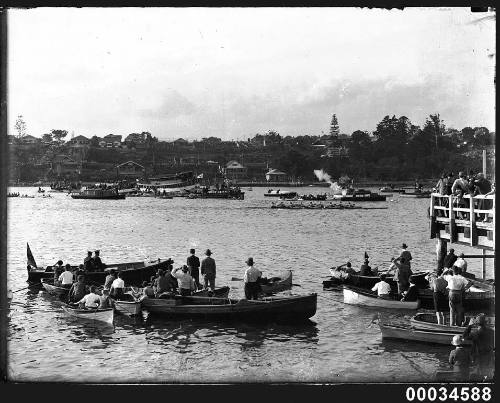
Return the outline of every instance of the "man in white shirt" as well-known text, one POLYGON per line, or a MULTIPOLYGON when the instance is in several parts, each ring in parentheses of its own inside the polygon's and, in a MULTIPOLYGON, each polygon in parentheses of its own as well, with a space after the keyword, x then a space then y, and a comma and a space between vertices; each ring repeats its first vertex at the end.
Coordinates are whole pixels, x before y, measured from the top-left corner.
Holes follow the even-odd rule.
POLYGON ((187 296, 191 295, 192 291, 196 289, 196 284, 193 278, 188 271, 189 269, 187 265, 182 265, 182 271, 179 273, 180 267, 175 269, 170 274, 177 279, 179 284, 180 294, 183 296, 187 296))
POLYGON ((386 275, 381 273, 380 277, 380 281, 375 284, 372 289, 372 291, 377 291, 377 294, 379 298, 390 299, 391 288, 389 283, 386 282, 386 275))
POLYGON ((247 268, 244 273, 245 293, 245 297, 249 300, 254 299, 258 299, 258 295, 261 289, 259 281, 262 275, 261 271, 254 267, 254 262, 252 257, 250 257, 246 260, 247 268))
POLYGON ((462 252, 459 256, 459 258, 455 261, 454 266, 458 267, 460 270, 460 274, 465 274, 467 270, 467 263, 464 258, 464 254, 462 252))
POLYGON ((61 284, 61 286, 66 288, 70 288, 73 282, 73 274, 71 271, 71 266, 68 264, 66 264, 65 271, 61 273, 58 279, 61 284))
POLYGON ((124 280, 122 279, 122 275, 119 271, 117 277, 112 283, 111 286, 110 294, 113 298, 117 299, 121 299, 124 294, 124 290, 125 286, 124 280))
POLYGON ((95 293, 96 291, 96 287, 91 285, 90 289, 90 293, 85 295, 81 300, 77 302, 81 307, 90 308, 98 308, 100 301, 100 296, 95 293))
POLYGON ((450 326, 459 326, 462 324, 464 317, 463 300, 465 291, 472 286, 472 282, 471 282, 461 275, 459 273, 459 268, 455 266, 453 268, 453 276, 449 277, 447 287, 449 290, 450 323, 450 326))

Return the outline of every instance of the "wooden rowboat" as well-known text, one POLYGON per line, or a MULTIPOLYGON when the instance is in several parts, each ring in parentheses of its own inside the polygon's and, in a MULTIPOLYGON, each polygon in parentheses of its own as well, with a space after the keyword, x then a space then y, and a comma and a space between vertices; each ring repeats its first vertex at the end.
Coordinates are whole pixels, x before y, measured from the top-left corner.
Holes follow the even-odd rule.
MULTIPOLYGON (((437 324, 437 319, 435 314, 427 313, 418 313, 410 319, 410 325, 415 329, 420 330, 424 330, 442 332, 452 332, 453 334, 462 333, 465 331, 466 327, 454 326, 447 325, 437 324)), ((486 316, 486 325, 494 327, 495 323, 495 316, 486 316)), ((465 322, 468 324, 473 317, 469 317, 465 316, 465 322)), ((449 323, 449 317, 445 317, 445 323, 449 323)))
POLYGON ((117 313, 130 316, 139 315, 142 313, 142 307, 141 300, 134 298, 131 294, 125 293, 122 298, 119 300, 111 298, 114 304, 114 307, 117 313))
POLYGON ((113 323, 114 313, 114 308, 100 309, 84 309, 74 308, 66 305, 61 307, 66 313, 74 317, 88 321, 94 321, 103 322, 111 324, 113 323))
MULTIPOLYGON (((141 261, 112 264, 106 264, 106 270, 94 272, 85 272, 86 281, 90 283, 97 283, 104 284, 105 279, 106 277, 112 269, 122 273, 123 279, 127 285, 133 285, 140 286, 144 280, 149 281, 151 276, 155 275, 158 269, 166 269, 169 263, 165 258, 152 261, 141 261)), ((28 283, 39 283, 43 279, 53 279, 54 273, 54 267, 50 266, 43 268, 36 268, 28 265, 28 283)), ((72 271, 76 271, 79 267, 73 264, 71 267, 72 271)))
POLYGON ((280 277, 274 277, 269 280, 269 283, 261 284, 261 290, 263 294, 268 295, 286 290, 291 289, 292 285, 292 271, 290 270, 285 271, 280 277))
POLYGON ((155 299, 149 299, 149 305, 145 308, 151 313, 174 317, 181 317, 229 320, 274 321, 301 321, 306 320, 315 315, 317 303, 317 293, 301 296, 279 297, 269 297, 259 300, 198 297, 194 296, 184 297, 178 297, 162 301, 155 299))
MULTIPOLYGON (((328 280, 323 281, 324 288, 331 288, 339 285, 344 284, 367 289, 371 289, 376 283, 380 281, 379 275, 383 273, 382 272, 375 276, 362 276, 358 274, 347 273, 343 271, 338 272, 331 270, 332 277, 328 280)), ((427 287, 429 283, 426 278, 428 272, 419 271, 414 273, 412 277, 418 287, 427 287)), ((393 275, 387 275, 386 280, 391 286, 391 289, 395 292, 397 292, 397 284, 394 280, 393 275)))
MULTIPOLYGON (((382 334, 382 338, 396 339, 400 339, 408 341, 414 341, 437 344, 442 344, 450 346, 454 335, 463 333, 459 329, 455 333, 451 332, 443 332, 428 330, 421 330, 412 328, 412 327, 386 323, 379 321, 379 326, 382 334)), ((471 340, 465 340, 463 344, 466 345, 471 345, 471 340)))
POLYGON ((68 288, 60 286, 56 286, 53 284, 53 280, 47 279, 41 279, 41 282, 43 287, 49 294, 62 298, 68 295, 70 288, 68 288))
POLYGON ((420 305, 420 300, 414 301, 401 301, 397 299, 388 299, 378 298, 376 293, 359 288, 343 285, 343 293, 344 303, 348 304, 357 305, 375 308, 398 309, 418 309, 420 305))
MULTIPOLYGON (((180 302, 175 302, 188 297, 183 297, 179 295, 171 295, 166 292, 163 297, 158 298, 154 298, 146 297, 141 299, 141 304, 142 308, 151 311, 161 310, 163 306, 167 306, 180 302)), ((211 301, 212 298, 222 298, 227 299, 229 294, 230 288, 226 286, 223 287, 215 288, 214 291, 206 290, 201 290, 194 292, 192 296, 198 298, 198 301, 202 301, 199 298, 207 298, 206 301, 211 301)))
POLYGON ((224 287, 216 287, 213 291, 206 289, 208 290, 201 290, 193 292, 192 296, 207 297, 209 297, 228 298, 230 287, 226 286, 222 286, 224 287))

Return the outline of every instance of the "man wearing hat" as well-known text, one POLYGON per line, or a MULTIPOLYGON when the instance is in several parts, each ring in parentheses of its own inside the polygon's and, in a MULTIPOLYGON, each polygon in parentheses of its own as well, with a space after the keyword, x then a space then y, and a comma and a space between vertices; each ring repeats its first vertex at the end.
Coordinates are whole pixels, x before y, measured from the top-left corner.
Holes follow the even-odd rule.
POLYGON ((478 366, 478 374, 482 377, 491 375, 490 370, 495 367, 493 362, 494 356, 495 332, 493 328, 486 326, 486 316, 482 313, 477 316, 473 322, 474 323, 469 324, 463 334, 464 340, 472 340, 472 354, 475 362, 478 366))
POLYGON ((457 259, 457 257, 454 253, 454 248, 450 249, 448 254, 445 256, 443 264, 445 268, 449 269, 453 267, 454 264, 457 259))
POLYGON ((197 289, 202 288, 200 287, 199 278, 199 274, 200 262, 199 258, 195 255, 195 249, 190 249, 190 254, 191 254, 187 259, 187 266, 189 267, 190 273, 194 280, 196 285, 197 289))
POLYGON ((189 296, 196 288, 196 286, 193 278, 188 271, 189 269, 187 265, 183 265, 182 268, 177 268, 172 271, 171 275, 178 280, 180 294, 183 296, 189 296), (181 270, 181 272, 178 271, 181 270))
MULTIPOLYGON (((466 208, 469 207, 467 201, 468 199, 463 198, 464 195, 469 193, 470 190, 466 175, 463 171, 460 171, 457 178, 454 182, 452 186, 452 194, 457 195, 456 202, 456 207, 462 207, 466 208)), ((457 212, 457 218, 462 219, 467 219, 467 213, 457 212)))
POLYGON ((404 242, 402 245, 402 250, 400 254, 400 257, 403 257, 410 268, 411 268, 411 264, 410 261, 412 260, 412 256, 410 252, 407 250, 407 246, 404 242))
POLYGON ((85 271, 89 272, 93 271, 94 263, 92 256, 92 252, 90 251, 87 252, 87 256, 84 260, 84 265, 85 271))
POLYGON ((460 269, 460 274, 463 275, 466 273, 467 269, 467 263, 464 258, 464 253, 460 253, 459 257, 457 259, 452 266, 457 267, 460 269))
POLYGON ((99 257, 100 251, 98 250, 97 249, 94 253, 93 264, 94 262, 94 270, 97 271, 103 271, 105 266, 102 262, 100 256, 99 257))
POLYGON ((261 271, 254 267, 254 262, 252 257, 250 257, 246 260, 247 268, 244 274, 244 281, 245 285, 244 290, 246 299, 250 300, 254 299, 258 299, 258 295, 261 289, 259 281, 262 275, 261 271))
POLYGON ((453 336, 452 343, 456 348, 450 352, 449 358, 449 362, 453 367, 455 374, 459 377, 458 381, 467 381, 469 378, 471 359, 469 351, 463 347, 463 336, 456 334, 458 335, 453 336))
POLYGON ((201 263, 201 273, 204 277, 204 289, 207 289, 209 285, 211 290, 214 291, 215 287, 216 269, 216 265, 215 261, 211 256, 212 252, 208 248, 205 253, 206 256, 201 263))

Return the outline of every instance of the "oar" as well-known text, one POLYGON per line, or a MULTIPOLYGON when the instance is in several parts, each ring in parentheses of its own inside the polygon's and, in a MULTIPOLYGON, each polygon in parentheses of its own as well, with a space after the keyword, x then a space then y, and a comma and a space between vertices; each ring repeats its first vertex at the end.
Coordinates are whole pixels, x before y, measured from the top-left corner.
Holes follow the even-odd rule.
POLYGON ((17 290, 16 291, 12 291, 12 293, 14 293, 30 288, 35 286, 39 286, 42 284, 32 284, 28 286, 17 290))

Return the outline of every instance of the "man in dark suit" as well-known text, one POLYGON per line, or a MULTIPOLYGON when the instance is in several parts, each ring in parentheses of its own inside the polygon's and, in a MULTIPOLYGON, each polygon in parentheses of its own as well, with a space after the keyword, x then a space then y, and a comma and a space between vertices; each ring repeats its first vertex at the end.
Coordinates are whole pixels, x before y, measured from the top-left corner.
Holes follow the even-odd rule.
POLYGON ((199 272, 200 262, 199 258, 195 255, 195 249, 190 249, 190 254, 191 254, 187 259, 187 265, 189 269, 190 273, 190 274, 193 278, 195 282, 197 289, 200 289, 199 276, 199 272))

